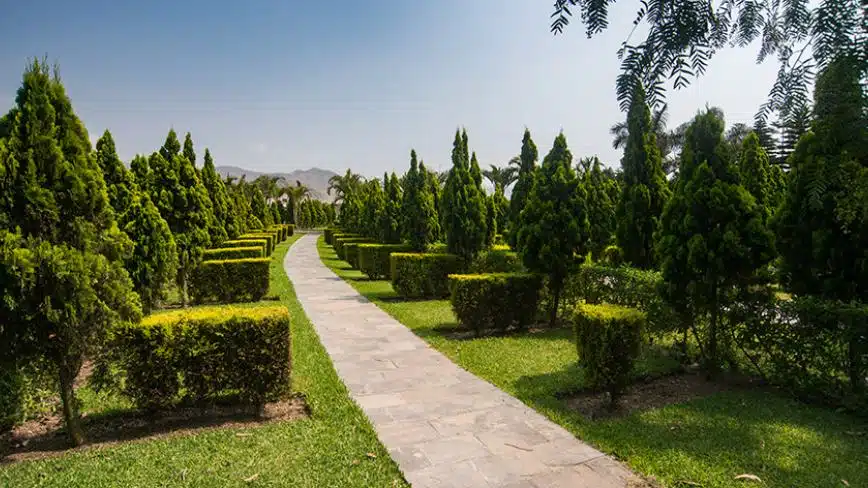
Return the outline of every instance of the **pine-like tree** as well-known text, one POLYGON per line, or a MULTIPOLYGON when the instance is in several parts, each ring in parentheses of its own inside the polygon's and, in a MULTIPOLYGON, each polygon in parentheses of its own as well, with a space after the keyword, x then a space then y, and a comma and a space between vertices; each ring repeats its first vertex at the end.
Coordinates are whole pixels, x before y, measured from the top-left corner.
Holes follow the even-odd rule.
POLYGON ((181 145, 178 139, 177 134, 173 128, 170 128, 169 132, 165 141, 159 152, 165 161, 170 162, 174 160, 175 156, 181 155, 181 145))
POLYGON ((441 183, 435 170, 428 170, 426 173, 426 179, 428 190, 431 194, 434 205, 434 214, 436 217, 437 224, 435 231, 436 232, 433 238, 433 241, 437 241, 441 239, 442 235, 442 228, 440 223, 442 218, 441 203, 441 196, 442 192, 441 183))
POLYGON ((486 248, 490 248, 494 245, 495 237, 498 230, 497 225, 497 221, 499 217, 498 212, 497 201, 494 195, 485 197, 486 205, 486 225, 485 244, 486 248))
POLYGON ((581 183, 584 187, 587 195, 587 209, 590 226, 590 250, 595 260, 601 256, 605 248, 612 244, 617 226, 616 221, 616 203, 612 201, 611 196, 614 192, 612 188, 616 183, 606 176, 601 168, 601 163, 597 157, 582 161, 587 166, 582 176, 581 183))
POLYGON ((423 164, 418 164, 415 150, 411 150, 410 168, 405 177, 405 183, 402 208, 403 218, 402 232, 413 250, 424 253, 429 244, 433 243, 438 231, 439 226, 435 209, 433 197, 427 183, 426 170, 423 164))
POLYGON ((152 178, 147 157, 142 155, 136 155, 131 162, 131 173, 135 182, 141 191, 150 194, 152 190, 152 178))
POLYGON ((622 161, 623 171, 623 193, 617 209, 617 242, 622 250, 625 261, 636 267, 650 270, 654 265, 654 233, 658 228, 660 216, 671 194, 663 170, 655 133, 652 129, 650 111, 646 103, 644 90, 639 85, 628 114, 628 136, 622 161))
POLYGON ((271 215, 268 210, 268 206, 262 191, 257 185, 248 185, 247 189, 248 189, 251 213, 252 216, 256 217, 263 226, 268 226, 273 224, 271 215))
POLYGON ((182 155, 195 167, 196 163, 196 154, 194 149, 194 145, 192 139, 191 134, 187 131, 183 145, 182 155))
POLYGON ((590 226, 587 212, 585 191, 572 167, 572 156, 562 133, 556 137, 553 147, 543 161, 525 206, 521 214, 517 239, 521 258, 528 270, 548 276, 548 285, 552 295, 550 315, 550 325, 555 326, 562 290, 567 276, 579 264, 587 253, 590 240, 590 226))
POLYGON ((724 122, 711 110, 698 115, 687 130, 676 190, 663 215, 656 251, 660 257, 664 283, 664 296, 679 312, 692 314, 694 319, 708 317, 708 320, 693 320, 694 324, 709 324, 703 329, 701 350, 710 372, 715 372, 721 363, 721 354, 718 346, 727 325, 722 314, 735 292, 757 281, 758 270, 768 265, 774 254, 772 236, 765 224, 762 211, 748 191, 740 185, 738 171, 727 152, 727 144, 724 139, 724 122))
POLYGON ((134 289, 141 299, 143 311, 147 313, 158 305, 165 297, 166 287, 176 277, 178 258, 175 242, 167 223, 162 217, 146 193, 141 192, 133 180, 133 176, 124 166, 117 155, 116 147, 110 132, 106 130, 103 135, 97 142, 97 161, 101 168, 107 184, 109 199, 117 216, 120 229, 126 233, 133 242, 133 251, 124 261, 124 266, 132 280, 134 289))
MULTIPOLYGON (((235 210, 235 202, 230 196, 223 181, 217 173, 215 167, 210 151, 206 148, 204 156, 204 161, 201 176, 202 182, 206 189, 212 204, 212 208, 217 225, 223 228, 227 238, 232 239, 240 235, 243 226, 242 221, 235 210)), ((213 238, 214 234, 209 232, 213 238)))
POLYGON ((485 247, 486 225, 486 208, 485 197, 481 187, 481 172, 478 181, 468 158, 467 137, 466 131, 462 133, 456 132, 452 154, 453 166, 447 179, 442 198, 444 228, 449 252, 458 255, 467 264, 485 247))
POLYGON ((772 215, 776 209, 778 203, 772 181, 772 170, 767 153, 760 143, 760 139, 756 133, 752 131, 742 143, 738 168, 742 184, 754 198, 757 204, 761 208, 766 219, 772 215))
POLYGON ((528 196, 532 188, 536 171, 536 162, 538 158, 538 153, 537 148, 532 139, 529 130, 526 129, 523 137, 520 158, 520 164, 517 181, 512 191, 510 202, 509 223, 510 221, 510 232, 508 235, 509 243, 515 250, 518 244, 517 241, 518 229, 520 222, 520 215, 526 204, 528 196))
POLYGON ((170 131, 167 143, 160 153, 153 153, 149 159, 153 184, 150 198, 168 224, 176 243, 179 259, 177 281, 181 294, 182 305, 187 306, 187 286, 189 275, 201 260, 202 253, 210 244, 209 225, 213 219, 211 203, 206 190, 189 160, 175 152, 172 161, 167 161, 162 154, 172 154, 172 141, 177 142, 174 132, 170 131))
POLYGON ((509 200, 505 197, 504 192, 502 187, 498 186, 495 191, 492 197, 493 199, 497 214, 496 223, 496 233, 503 235, 508 234, 510 204, 509 200))
POLYGON ((380 223, 386 204, 384 191, 379 180, 374 178, 364 183, 364 199, 362 215, 362 221, 364 225, 363 233, 368 237, 375 239, 380 235, 380 223))
POLYGON ((401 243, 402 198, 403 198, 399 182, 395 173, 391 173, 391 178, 388 174, 384 174, 385 190, 385 207, 380 215, 379 230, 379 240, 384 243, 389 244, 401 243))
POLYGON ((133 244, 117 227, 101 170, 91 150, 87 132, 75 113, 58 76, 51 77, 47 63, 34 61, 25 72, 12 109, 2 120, 2 131, 8 139, 0 145, 0 177, 3 195, 0 199, 0 276, 0 363, 12 362, 19 364, 33 360, 47 360, 55 365, 67 433, 75 446, 84 443, 84 435, 80 424, 74 382, 86 357, 96 354, 110 329, 125 321, 138 321, 141 307, 122 263, 133 244))

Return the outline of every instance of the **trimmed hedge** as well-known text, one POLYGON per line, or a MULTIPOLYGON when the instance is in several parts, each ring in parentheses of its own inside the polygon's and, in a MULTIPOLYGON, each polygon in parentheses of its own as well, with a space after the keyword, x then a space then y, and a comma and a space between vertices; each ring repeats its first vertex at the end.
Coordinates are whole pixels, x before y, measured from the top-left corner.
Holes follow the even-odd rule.
POLYGON ((371 279, 384 279, 390 277, 390 254, 397 252, 406 252, 410 251, 410 247, 403 244, 383 244, 361 243, 357 245, 358 251, 358 268, 371 279))
POLYGON ((266 256, 267 248, 268 244, 267 239, 241 239, 240 238, 233 240, 225 241, 220 244, 220 248, 247 247, 252 247, 256 246, 261 247, 263 256, 266 256))
POLYGON ((475 258, 471 264, 470 271, 474 273, 519 273, 525 271, 521 258, 516 252, 511 251, 508 246, 494 246, 491 250, 482 252, 475 258))
POLYGON ((345 261, 350 264, 353 269, 359 269, 358 260, 358 246, 363 243, 359 242, 347 242, 343 244, 343 253, 345 257, 345 261))
POLYGON ((282 242, 286 240, 287 236, 287 229, 285 225, 276 225, 269 228, 268 230, 276 233, 278 242, 282 242))
POLYGON ((203 261, 213 260, 242 259, 245 258, 259 258, 264 257, 264 250, 262 246, 255 246, 251 247, 235 247, 211 249, 205 250, 203 254, 203 261))
POLYGON ((284 224, 286 228, 287 232, 287 238, 292 236, 294 235, 295 225, 293 224, 284 224))
POLYGON ((204 307, 147 316, 138 324, 128 324, 118 328, 114 336, 114 359, 124 377, 124 392, 141 408, 152 409, 169 407, 178 402, 182 391, 186 394, 185 400, 199 403, 212 401, 224 395, 236 395, 240 402, 260 408, 267 402, 281 399, 290 392, 290 316, 285 306, 244 308, 236 307, 204 307))
POLYGON ((514 326, 522 329, 532 323, 537 311, 542 280, 541 276, 527 273, 494 273, 490 274, 453 274, 448 276, 451 295, 451 304, 460 324, 475 331, 478 337, 483 330, 497 329, 504 330, 514 326))
POLYGON ((349 233, 341 231, 335 231, 332 235, 332 239, 330 244, 334 247, 337 252, 336 246, 336 241, 341 238, 349 238, 362 237, 361 235, 353 233, 349 233))
POLYGON ((462 272, 459 256, 449 254, 417 253, 391 253, 390 258, 390 272, 393 289, 400 295, 406 298, 445 298, 450 295, 448 275, 462 272))
POLYGON ((326 228, 324 231, 324 240, 327 245, 333 245, 333 238, 336 233, 340 234, 342 231, 337 228, 326 228))
POLYGON ((341 237, 335 239, 334 250, 335 248, 336 253, 340 259, 346 261, 346 256, 345 252, 344 245, 348 243, 369 243, 373 242, 370 238, 364 237, 341 237))
POLYGON ((276 239, 274 233, 259 232, 257 233, 250 233, 239 236, 236 240, 266 240, 266 255, 270 256, 274 249, 276 244, 276 239))
POLYGON ((248 258, 238 259, 203 261, 193 272, 190 281, 190 295, 195 303, 215 302, 222 303, 228 303, 259 300, 266 295, 268 291, 270 274, 269 267, 271 260, 267 258, 248 258))
POLYGON ((580 304, 575 309, 574 318, 577 347, 580 363, 584 367, 585 379, 589 386, 603 389, 609 393, 612 406, 616 405, 618 399, 630 381, 635 361, 640 354, 642 341, 642 331, 646 322, 646 314, 636 309, 608 304, 580 304))

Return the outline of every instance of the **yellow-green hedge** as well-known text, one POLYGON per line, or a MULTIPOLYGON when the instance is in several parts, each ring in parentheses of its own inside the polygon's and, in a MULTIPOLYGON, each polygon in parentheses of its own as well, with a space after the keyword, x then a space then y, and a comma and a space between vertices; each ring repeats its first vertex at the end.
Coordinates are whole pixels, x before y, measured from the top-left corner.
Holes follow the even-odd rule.
POLYGON ((511 327, 523 328, 531 324, 537 312, 542 281, 539 275, 524 273, 494 273, 490 274, 457 274, 449 275, 450 298, 453 309, 461 325, 474 331, 478 335, 484 330, 496 329, 505 330, 511 327))
POLYGON ((332 233, 330 245, 336 248, 334 249, 337 251, 336 247, 336 243, 337 239, 342 238, 346 238, 363 237, 358 234, 345 232, 337 230, 332 233))
POLYGON ((457 255, 448 254, 410 253, 391 253, 390 258, 390 272, 393 289, 400 295, 406 298, 444 298, 449 296, 448 275, 461 272, 461 263, 457 255))
POLYGON ((358 268, 371 279, 382 279, 390 277, 390 254, 397 252, 406 252, 410 251, 410 247, 403 244, 383 244, 361 243, 357 245, 358 263, 358 268))
POLYGON ((282 242, 286 240, 287 236, 287 230, 285 226, 281 224, 277 225, 274 225, 267 230, 274 232, 276 234, 278 242, 282 242))
POLYGON ((575 307, 574 320, 579 360, 584 369, 586 381, 589 387, 605 389, 609 394, 613 405, 631 380, 634 364, 641 351, 642 333, 646 323, 646 314, 636 309, 610 304, 580 304, 575 307))
POLYGON ((249 247, 234 247, 211 249, 205 250, 203 254, 203 260, 219 260, 232 259, 255 258, 259 258, 264 257, 264 248, 260 245, 249 247))
POLYGON ((222 306, 191 309, 147 316, 140 324, 128 324, 116 330, 113 357, 124 378, 125 393, 137 406, 149 409, 169 407, 181 400, 181 393, 185 393, 185 400, 196 403, 212 401, 226 395, 235 395, 240 402, 260 407, 266 402, 280 399, 290 392, 290 315, 284 306, 243 308, 222 306))
POLYGON ((277 242, 274 233, 268 232, 258 232, 256 233, 249 233, 241 235, 235 240, 266 240, 266 255, 271 255, 275 247, 277 242))
POLYGON ((352 243, 369 243, 373 242, 370 238, 364 237, 340 237, 335 239, 334 250, 335 248, 336 253, 340 259, 345 260, 347 257, 345 253, 345 244, 352 243))
POLYGON ((333 237, 335 233, 339 233, 343 232, 340 229, 336 228, 327 228, 325 229, 324 230, 324 240, 326 244, 331 245, 332 245, 333 241, 333 237))
POLYGON ((229 303, 259 300, 267 294, 268 290, 270 273, 269 268, 270 258, 246 258, 238 259, 203 261, 193 272, 190 281, 190 295, 195 303, 215 302, 220 303, 229 303))

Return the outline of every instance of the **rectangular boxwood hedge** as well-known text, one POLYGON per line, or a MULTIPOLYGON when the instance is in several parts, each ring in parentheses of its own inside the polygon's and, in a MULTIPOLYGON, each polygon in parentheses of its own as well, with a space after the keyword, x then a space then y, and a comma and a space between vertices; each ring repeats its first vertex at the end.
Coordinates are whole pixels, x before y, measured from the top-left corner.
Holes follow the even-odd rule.
POLYGON ((285 225, 287 232, 287 238, 293 236, 295 227, 294 224, 285 224, 285 225))
POLYGON ((234 247, 210 249, 204 251, 203 256, 204 261, 213 260, 240 259, 247 258, 259 258, 264 257, 264 250, 262 246, 258 245, 257 246, 243 247, 234 247))
POLYGON ((286 226, 281 224, 279 225, 275 225, 269 228, 268 230, 276 233, 278 242, 282 242, 286 240, 287 236, 287 231, 286 226))
POLYGON ((235 395, 240 402, 261 408, 264 403, 284 398, 290 391, 290 315, 284 306, 246 308, 221 306, 191 309, 147 316, 138 324, 127 324, 117 329, 114 336, 113 359, 124 377, 124 391, 139 407, 150 409, 169 407, 179 401, 181 392, 195 403, 211 401, 228 394, 235 395))
POLYGON ((333 237, 335 233, 339 233, 343 232, 340 229, 331 227, 332 228, 328 228, 324 229, 324 240, 326 244, 331 245, 332 245, 333 241, 333 237))
POLYGON ((477 336, 484 330, 496 329, 503 330, 512 327, 524 328, 532 323, 537 311, 542 283, 542 276, 526 273, 493 273, 491 274, 455 274, 449 275, 450 298, 453 309, 460 324, 467 328, 474 330, 477 336))
POLYGON ((347 238, 362 237, 361 235, 353 233, 349 233, 340 231, 335 231, 332 235, 331 243, 329 244, 336 248, 335 249, 337 252, 336 244, 337 246, 337 240, 341 238, 347 238))
POLYGON ((412 253, 391 253, 390 258, 390 274, 393 288, 401 296, 407 298, 445 298, 449 296, 449 275, 461 272, 461 262, 458 256, 450 254, 412 253))
POLYGON ((358 246, 363 243, 355 242, 349 242, 343 244, 343 252, 345 257, 345 261, 350 264, 353 269, 358 269, 358 246))
POLYGON ((238 259, 203 261, 193 272, 190 281, 190 295, 195 303, 215 302, 220 303, 228 303, 259 300, 268 293, 270 258, 246 258, 238 259))
POLYGON ((236 240, 266 240, 266 255, 271 255, 276 245, 276 241, 274 233, 259 232, 257 233, 250 233, 239 236, 236 240))
POLYGON ((341 237, 335 239, 335 243, 334 248, 339 258, 346 261, 346 256, 345 252, 344 245, 348 243, 369 243, 373 242, 372 239, 365 237, 341 237))
POLYGON ((402 244, 385 244, 361 243, 357 245, 358 263, 358 268, 371 279, 387 279, 390 275, 390 255, 395 252, 408 252, 411 250, 409 246, 402 244))

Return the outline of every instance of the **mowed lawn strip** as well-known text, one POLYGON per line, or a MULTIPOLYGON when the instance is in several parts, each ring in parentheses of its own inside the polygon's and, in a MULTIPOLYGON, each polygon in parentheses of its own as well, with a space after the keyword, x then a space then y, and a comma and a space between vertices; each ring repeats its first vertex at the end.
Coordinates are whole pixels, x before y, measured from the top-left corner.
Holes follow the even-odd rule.
MULTIPOLYGON (((295 235, 276 247, 271 266, 271 289, 289 309, 292 317, 293 390, 303 394, 312 411, 312 418, 247 428, 217 429, 184 436, 131 443, 70 453, 60 457, 0 466, 0 487, 151 487, 155 486, 202 487, 382 487, 407 486, 396 466, 378 440, 368 420, 349 396, 306 316, 283 269, 283 259, 291 243, 301 236, 295 235)), ((102 400, 103 407, 116 409, 124 405, 102 400)), ((274 300, 245 306, 274 305, 274 300)), ((84 400, 97 400, 88 393, 84 400)))
MULTIPOLYGON (((320 239, 318 247, 323 262, 365 296, 465 369, 491 382, 597 447, 622 459, 638 472, 653 476, 665 486, 710 488, 757 486, 788 487, 825 487, 868 486, 868 423, 845 414, 807 405, 773 393, 758 391, 732 391, 607 421, 590 421, 568 408, 558 394, 579 389, 582 383, 572 331, 566 329, 474 339, 452 339, 444 329, 457 326, 449 300, 401 301, 386 280, 372 281, 337 258, 333 250, 320 239), (763 483, 735 479, 742 474, 757 475, 763 483)), ((642 358, 637 366, 640 372, 654 372, 669 367, 659 359, 642 358)))

